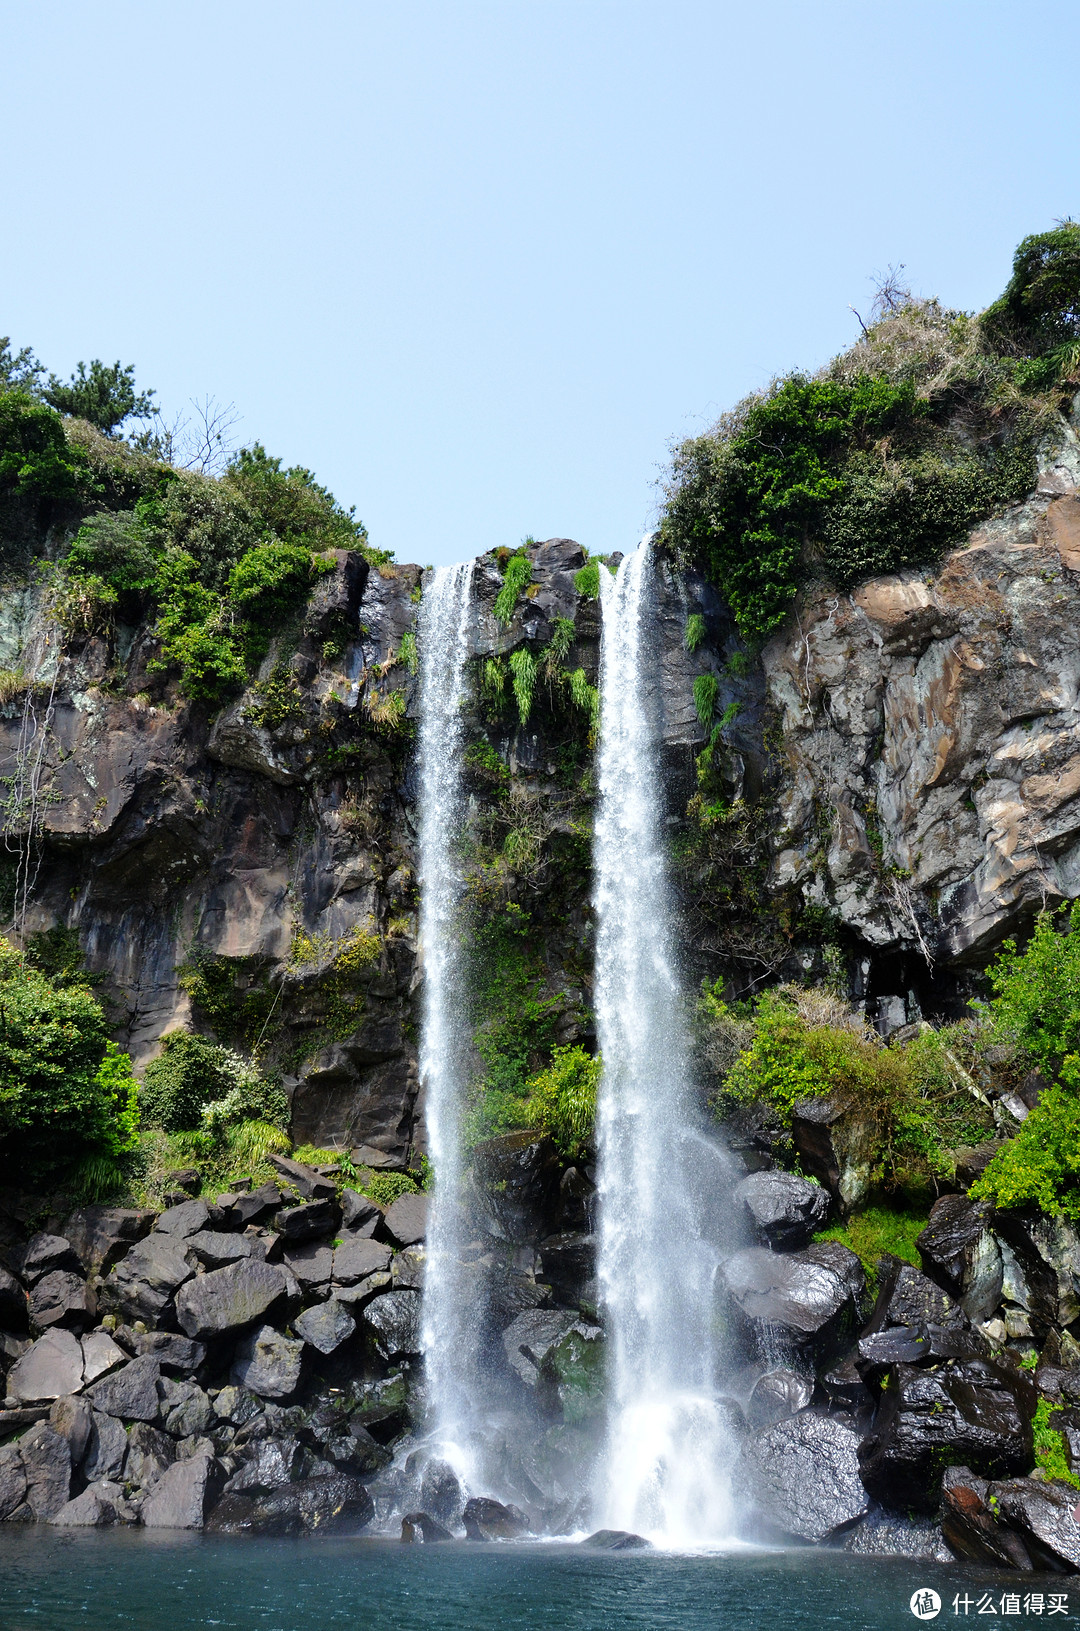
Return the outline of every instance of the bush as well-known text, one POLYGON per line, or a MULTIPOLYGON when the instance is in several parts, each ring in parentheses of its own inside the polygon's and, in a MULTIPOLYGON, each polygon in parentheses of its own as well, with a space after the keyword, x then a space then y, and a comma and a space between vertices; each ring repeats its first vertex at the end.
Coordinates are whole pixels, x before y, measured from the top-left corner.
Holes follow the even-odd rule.
POLYGON ((0 393, 0 491, 56 500, 74 498, 86 473, 85 461, 68 444, 60 416, 24 391, 16 390, 0 393))
POLYGON ((1011 1208, 1034 1204, 1053 1217, 1061 1215, 1080 1222, 1080 1056, 1072 1055, 1062 1068, 1062 1080, 1045 1090, 1015 1136, 1004 1143, 969 1191, 973 1197, 991 1199, 998 1207, 1011 1208))
POLYGON ((530 1099, 539 1126, 550 1136, 562 1155, 569 1160, 581 1160, 593 1143, 599 1081, 602 1067, 600 1059, 590 1055, 579 1045, 554 1048, 550 1065, 529 1081, 530 1099))
POLYGON ((157 578, 158 558, 148 539, 135 511, 102 511, 88 517, 77 532, 64 562, 70 573, 81 578, 93 575, 117 592, 141 591, 154 587, 157 578))
POLYGON ((32 967, 7 941, 0 941, 0 1149, 10 1182, 18 1185, 68 1172, 90 1157, 117 1158, 133 1147, 138 1121, 129 1058, 107 1039, 104 1014, 86 986, 56 982, 32 967))
POLYGON ((982 325, 988 336, 1006 349, 1020 349, 1030 356, 1044 356, 1074 346, 1080 338, 1080 224, 1068 220, 1049 232, 1027 236, 1015 251, 1012 275, 1003 295, 983 314, 982 325))
POLYGON ((95 358, 88 367, 80 361, 70 381, 65 384, 52 374, 41 393, 45 400, 60 413, 85 420, 108 435, 113 435, 128 418, 147 418, 155 413, 154 391, 137 392, 134 383, 134 366, 117 363, 110 366, 95 358))
POLYGON ((732 1064, 715 1103, 721 1117, 740 1104, 763 1104, 783 1126, 788 1126, 800 1098, 834 1096, 852 1107, 869 1128, 875 1157, 870 1180, 888 1192, 920 1190, 934 1177, 954 1178, 956 1149, 989 1137, 993 1124, 991 1111, 970 1094, 964 1072, 947 1035, 922 1036, 904 1048, 884 1046, 859 1015, 846 1011, 837 999, 791 986, 764 994, 756 1006, 751 1043, 732 1064))
POLYGON ((496 620, 507 626, 512 619, 519 595, 532 580, 533 574, 532 564, 524 553, 517 553, 510 556, 505 565, 503 583, 495 600, 494 613, 496 620))
POLYGON ((390 560, 387 552, 370 551, 366 527, 356 519, 354 510, 345 511, 326 488, 317 483, 312 472, 300 466, 282 469, 282 460, 269 456, 260 443, 241 450, 228 465, 223 481, 241 496, 263 530, 289 542, 303 542, 317 551, 331 548, 362 549, 375 564, 390 560))
POLYGON ((387 1208, 403 1194, 418 1192, 418 1186, 409 1174, 377 1171, 371 1173, 363 1185, 363 1192, 378 1205, 383 1208, 387 1208))
MULTIPOLYGON (((236 1053, 195 1034, 178 1031, 163 1036, 161 1054, 147 1065, 139 1098, 143 1120, 170 1133, 195 1130, 205 1125, 203 1111, 235 1094, 234 1106, 251 1105, 251 1113, 262 1117, 266 1103, 275 1104, 274 1093, 261 1083, 257 1071, 236 1053)), ((244 1117, 227 1112, 220 1117, 222 1126, 244 1117)))
POLYGON ((996 1034, 1022 1048, 1047 1076, 1053 1076, 1066 1056, 1080 1051, 1080 931, 1080 901, 1069 907, 1039 914, 1029 944, 1020 952, 1014 940, 1007 940, 988 974, 994 996, 988 1009, 996 1034))

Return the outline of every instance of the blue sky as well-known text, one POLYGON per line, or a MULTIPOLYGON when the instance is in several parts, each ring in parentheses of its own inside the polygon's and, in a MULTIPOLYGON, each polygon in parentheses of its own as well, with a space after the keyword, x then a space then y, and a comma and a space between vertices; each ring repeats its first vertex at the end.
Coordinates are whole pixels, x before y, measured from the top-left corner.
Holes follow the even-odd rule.
POLYGON ((401 560, 448 561, 532 535, 573 535, 594 551, 627 547, 652 519, 667 447, 779 372, 823 363, 858 331, 849 303, 866 312, 875 272, 902 260, 915 289, 970 310, 1001 292, 1018 238, 1080 210, 1080 117, 1069 7, 1016 0, 706 4, 696 0, 395 0, 220 1, 58 0, 47 6, 0 0, 5 99, 0 328, 65 376, 81 357, 130 360, 170 412, 207 393, 238 408, 237 436, 313 468, 401 560))

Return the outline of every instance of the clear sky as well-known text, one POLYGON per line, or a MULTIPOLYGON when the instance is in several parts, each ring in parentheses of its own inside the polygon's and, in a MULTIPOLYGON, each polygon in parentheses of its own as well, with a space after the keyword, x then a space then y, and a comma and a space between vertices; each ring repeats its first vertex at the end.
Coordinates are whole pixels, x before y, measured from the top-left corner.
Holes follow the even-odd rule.
POLYGON ((80 358, 131 361, 170 412, 207 393, 238 407, 237 435, 313 469, 400 560, 449 561, 532 535, 572 535, 594 551, 627 547, 652 519, 667 447, 782 370, 820 365, 858 331, 849 303, 866 312, 875 272, 902 260, 915 289, 972 310, 1001 292, 1017 239, 1080 210, 1080 122, 1073 8, 1037 0, 766 0, 736 5, 724 0, 192 0, 0 0, 4 92, 0 328, 65 377, 80 358))

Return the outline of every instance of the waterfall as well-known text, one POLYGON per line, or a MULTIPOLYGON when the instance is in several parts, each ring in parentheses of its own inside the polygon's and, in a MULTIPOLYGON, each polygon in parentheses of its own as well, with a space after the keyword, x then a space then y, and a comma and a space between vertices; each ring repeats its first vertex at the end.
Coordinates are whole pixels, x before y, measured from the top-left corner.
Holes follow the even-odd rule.
POLYGON ((419 618, 420 706, 418 753, 420 788, 419 854, 420 940, 423 974, 420 1072, 434 1182, 429 1215, 422 1333, 431 1427, 441 1451, 463 1477, 468 1475, 467 1438, 478 1382, 475 1290, 463 1261, 461 1118, 463 1109, 465 1032, 458 911, 463 880, 457 846, 463 822, 464 797, 461 777, 464 691, 473 562, 435 569, 425 587, 419 618))
POLYGON ((606 1444, 596 1490, 597 1517, 606 1525, 645 1533, 666 1545, 689 1546, 721 1542, 732 1530, 729 1470, 734 1450, 722 1400, 717 1397, 714 1280, 717 1263, 731 1247, 728 1196, 734 1180, 730 1158, 698 1129, 690 1091, 690 1058, 682 1008, 664 844, 657 719, 661 652, 648 635, 656 572, 648 538, 622 562, 615 580, 602 569, 601 730, 598 764, 600 800, 594 848, 596 928, 595 1012, 603 1067, 598 1114, 600 1228, 599 1277, 608 1341, 606 1444))

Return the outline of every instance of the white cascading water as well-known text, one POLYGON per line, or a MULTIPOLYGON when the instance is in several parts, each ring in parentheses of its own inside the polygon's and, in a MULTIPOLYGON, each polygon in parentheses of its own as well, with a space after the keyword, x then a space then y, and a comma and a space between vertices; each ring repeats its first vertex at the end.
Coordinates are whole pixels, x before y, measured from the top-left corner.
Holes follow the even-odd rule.
POLYGON ((595 1519, 607 1526, 635 1531, 669 1547, 721 1544, 733 1530, 730 1479, 733 1446, 724 1406, 717 1396, 714 1280, 719 1259, 731 1250, 728 1197, 734 1180, 730 1158, 698 1130, 690 1092, 689 1050, 683 1017, 664 844, 657 717, 660 651, 648 637, 655 567, 647 537, 613 577, 601 569, 602 631, 598 817, 594 841, 596 941, 595 1012, 603 1068, 598 1115, 600 1235, 599 1274, 608 1344, 606 1444, 598 1476, 595 1519))
POLYGON ((435 569, 424 590, 419 619, 420 703, 418 754, 420 787, 419 826, 420 941, 423 973, 423 997, 419 1063, 434 1184, 430 1201, 422 1333, 432 1435, 440 1453, 467 1482, 470 1473, 469 1432, 478 1382, 476 1309, 462 1260, 464 1213, 462 1205, 461 1119, 465 1084, 464 1051, 466 1043, 458 913, 463 881, 457 847, 463 823, 464 797, 461 777, 464 697, 473 562, 435 569))

